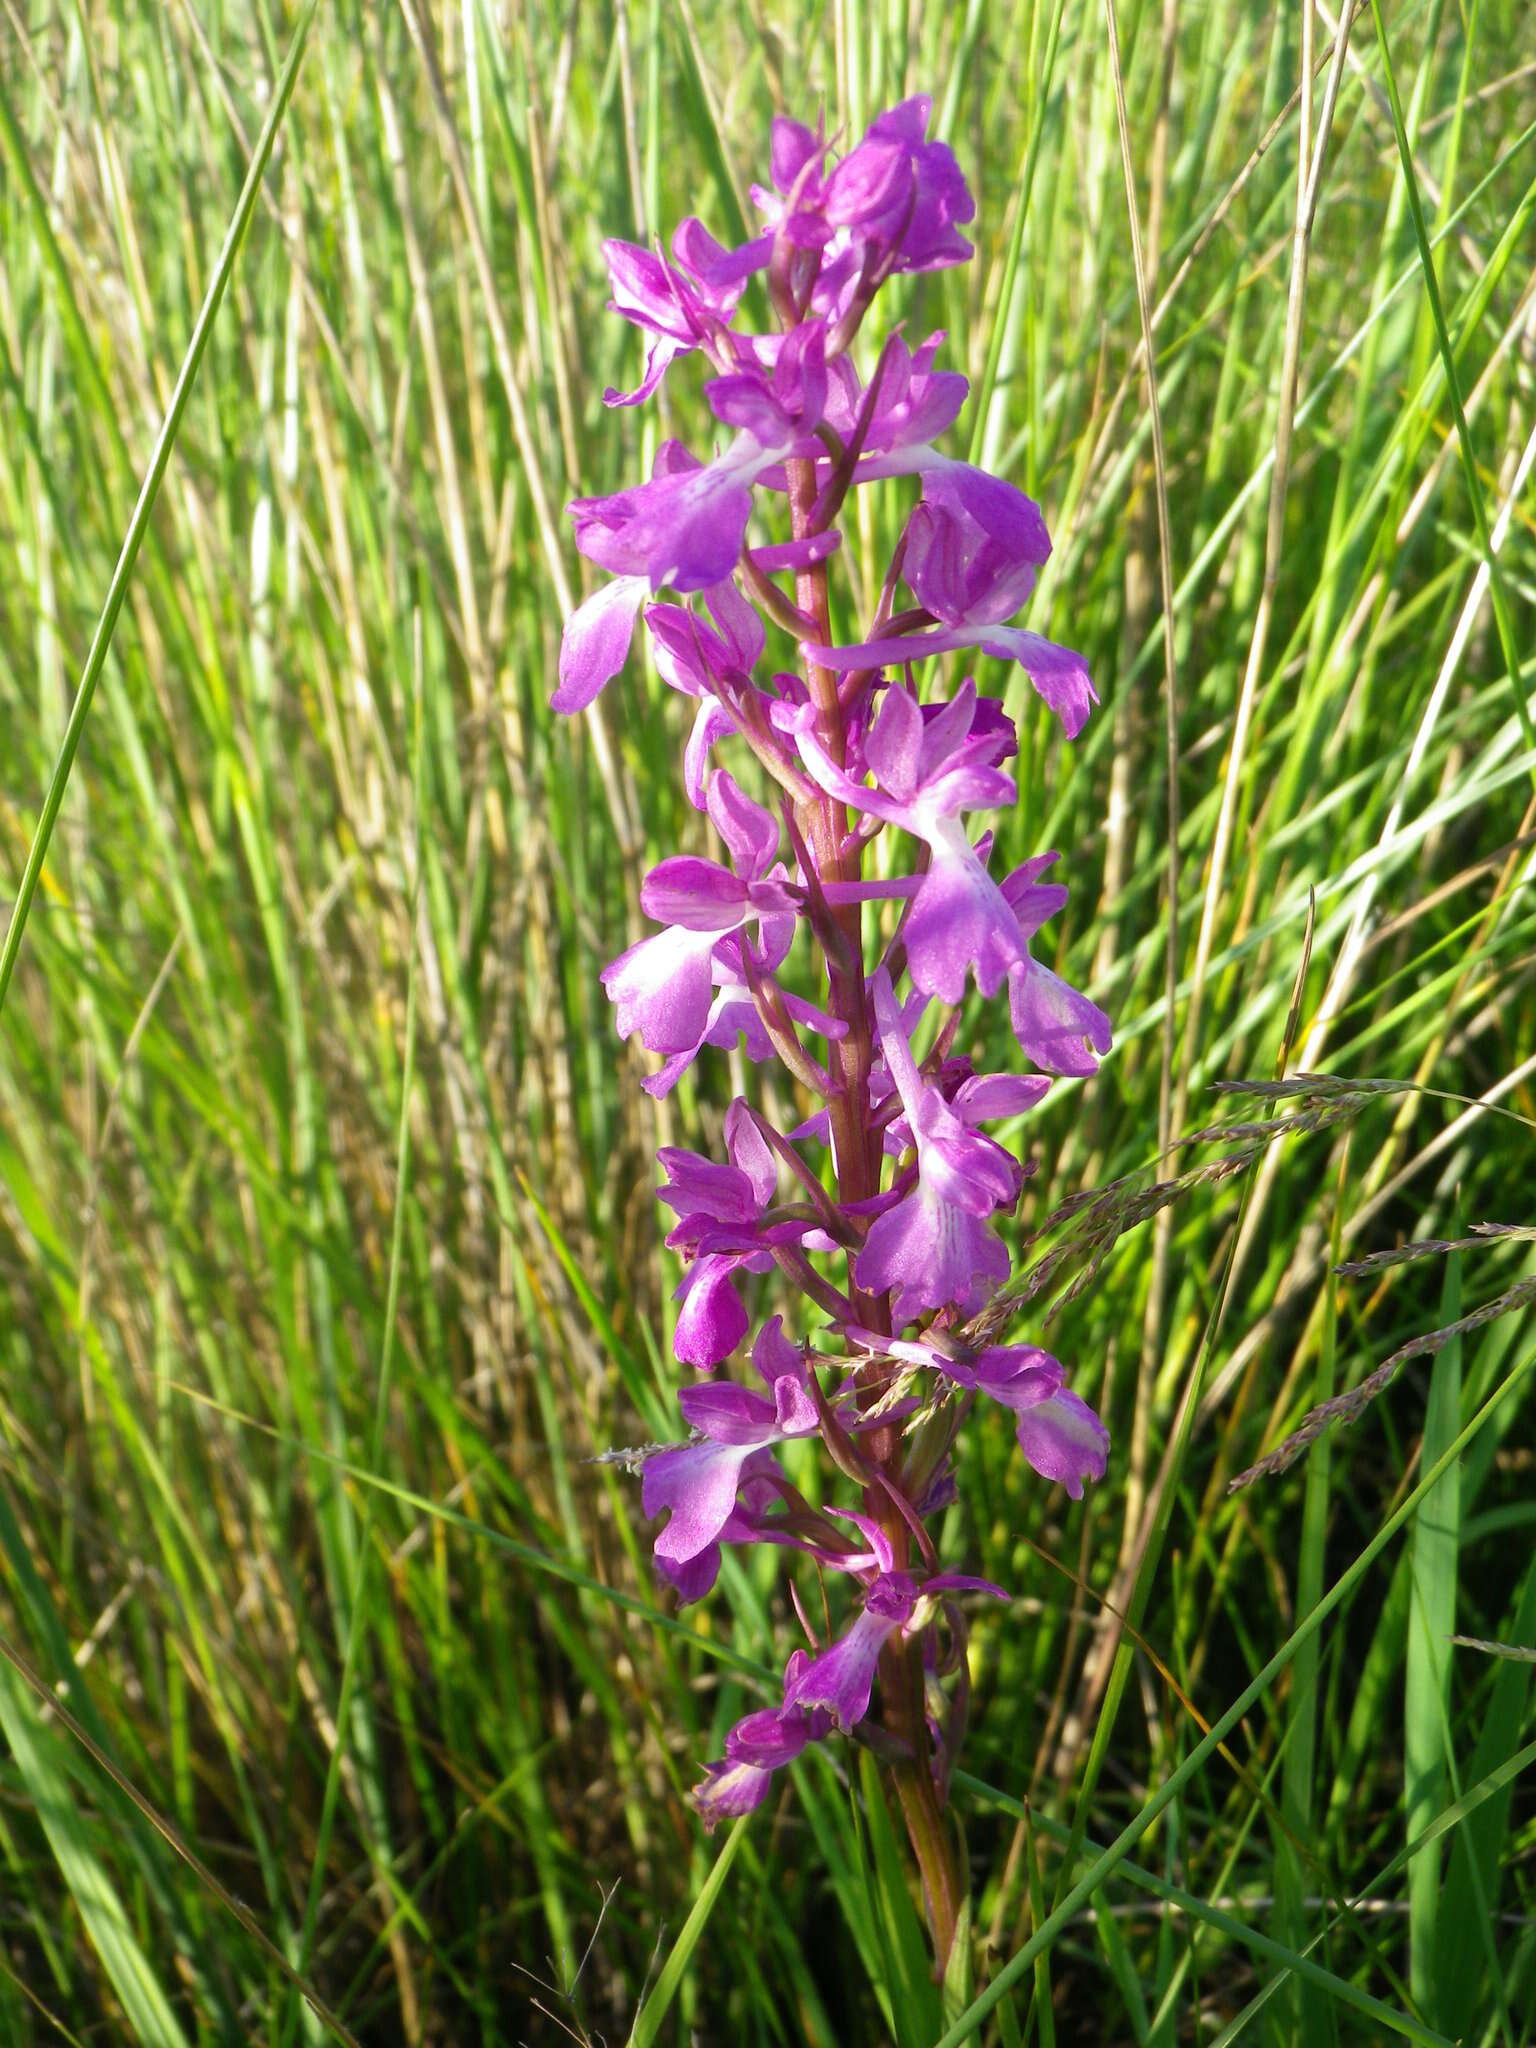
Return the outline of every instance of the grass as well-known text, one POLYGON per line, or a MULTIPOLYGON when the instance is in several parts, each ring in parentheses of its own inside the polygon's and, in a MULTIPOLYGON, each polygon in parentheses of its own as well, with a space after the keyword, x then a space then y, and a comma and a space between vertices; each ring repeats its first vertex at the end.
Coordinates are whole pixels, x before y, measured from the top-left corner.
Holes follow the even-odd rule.
MULTIPOLYGON (((1532 1244, 1468 1227, 1529 1223, 1536 1033, 1533 414, 1536 91, 1519 0, 1355 6, 1346 47, 1330 10, 1115 1, 1125 160, 1104 0, 1006 0, 951 10, 873 4, 321 7, 5 0, 0 55, 0 984, 0 1956, 0 2038, 153 2043, 708 2041, 821 2044, 1526 2041, 1536 2036, 1532 1666, 1536 1613, 1531 1325, 1517 1309, 1460 1330, 1288 1471, 1229 1495, 1226 1483, 1409 1340, 1471 1317, 1533 1274, 1532 1244), (563 606, 585 587, 558 508, 641 474, 661 433, 703 434, 691 364, 670 374, 659 416, 605 411, 601 388, 635 380, 635 337, 604 314, 603 236, 646 237, 690 210, 735 234, 775 106, 859 119, 922 88, 977 190, 977 262, 908 288, 909 331, 946 327, 976 396, 955 437, 1041 498, 1057 545, 1031 617, 1088 655, 1104 705, 1072 749, 1024 702, 1018 813, 998 822, 1006 855, 1059 847, 1073 892, 1054 957, 1115 1015, 1116 1052, 1086 1093, 1061 1085, 1020 1141, 1039 1161, 1022 1230, 1081 1188, 1215 1164, 1241 1135, 1158 1159, 1160 1132, 1275 1122, 1243 1173, 1202 1175, 1141 1226, 1067 1258, 1027 1310, 1115 1430, 1109 1479, 1073 1507, 1029 1476, 1002 1421, 970 1431, 945 1557, 1018 1593, 974 1625, 972 1733, 955 1790, 971 1862, 975 1976, 920 1982, 889 1815, 851 1752, 808 1758, 757 1822, 706 1841, 682 1801, 700 1762, 788 1650, 789 1618, 771 1558, 733 1560, 704 1610, 664 1611, 632 1478, 601 1453, 671 1435, 670 1264, 650 1194, 655 1143, 710 1139, 734 1084, 723 1061, 651 1105, 596 974, 639 929, 638 872, 699 832, 675 780, 680 706, 641 668, 574 727, 547 714, 563 606), (1222 1099, 1213 1081, 1269 1077, 1288 1070, 1397 1083, 1341 1103, 1222 1099), (1423 1238, 1465 1247, 1335 1277, 1337 1263, 1423 1238)), ((1006 1023, 977 1005, 962 1035, 1004 1059, 1006 1023)), ((894 485, 866 493, 871 547, 895 531, 894 485)))

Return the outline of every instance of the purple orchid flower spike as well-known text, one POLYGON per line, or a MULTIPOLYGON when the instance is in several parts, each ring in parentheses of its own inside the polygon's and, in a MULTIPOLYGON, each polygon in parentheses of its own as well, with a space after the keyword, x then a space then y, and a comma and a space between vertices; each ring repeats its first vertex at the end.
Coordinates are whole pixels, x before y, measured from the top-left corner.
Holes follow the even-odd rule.
POLYGON ((681 357, 700 355, 717 442, 706 460, 663 440, 649 482, 569 506, 577 549, 609 577, 566 621, 554 707, 582 711, 624 669, 641 615, 658 673, 692 708, 682 787, 721 838, 724 858, 676 852, 645 875, 640 904, 659 927, 602 970, 620 1031, 662 1058, 642 1086, 664 1096, 710 1047, 784 1063, 794 1104, 782 1127, 739 1097, 725 1113, 723 1161, 670 1145, 659 1153, 681 1278, 674 1350, 680 1364, 715 1373, 748 1339, 750 1277, 799 1298, 797 1315, 764 1312, 751 1352, 758 1383, 698 1382, 678 1396, 690 1438, 652 1451, 642 1464, 642 1506, 659 1519, 654 1570, 684 1603, 711 1591, 727 1545, 772 1546, 795 1571, 814 1569, 843 1618, 820 1633, 789 1582, 811 1648, 789 1657, 781 1699, 738 1720, 693 1798, 705 1825, 751 1812, 808 1743, 863 1729, 899 1791, 941 1975, 963 1922, 961 1877, 941 1812, 969 1708, 964 1618, 949 1596, 1000 1588, 939 1565, 933 1520, 958 1499, 962 1421, 989 1402, 1005 1408, 1029 1465, 1075 1497, 1107 1467, 1108 1433, 1048 1353, 1027 1344, 968 1347, 964 1322, 1009 1270, 996 1219, 1019 1201, 1025 1168, 984 1129, 1025 1115, 1059 1075, 1086 1076, 1110 1045, 1109 1019, 1031 955, 1031 942, 1066 899, 1041 855, 993 881, 991 832, 972 841, 969 814, 1003 810, 1017 830, 1014 722, 970 681, 924 705, 910 686, 911 663, 969 646, 1019 663, 1072 737, 1096 700, 1083 659, 1017 624, 1051 548, 1040 508, 1014 486, 941 450, 969 393, 965 377, 937 366, 941 337, 885 336, 866 385, 848 351, 885 280, 966 260, 973 201, 949 147, 928 139, 930 100, 920 95, 878 115, 854 146, 782 117, 772 127, 771 184, 752 188, 764 230, 734 250, 688 219, 663 254, 608 244, 613 307, 646 338, 641 385, 609 404, 639 404, 681 357), (978 1073, 956 1042, 959 1014, 938 1016, 926 1057, 912 1048, 933 1001, 958 1006, 972 985, 989 999, 1007 989, 1014 1032, 1037 1074, 978 1073), (895 558, 866 560, 848 494, 879 479, 911 481, 912 502, 895 558), (842 646, 826 645, 834 574, 850 596, 881 592, 873 622, 842 646), (867 848, 879 834, 905 835, 917 852, 867 873, 867 848), (799 646, 797 670, 765 674, 769 625, 799 646), (775 796, 775 816, 721 765, 731 749, 775 796), (748 331, 744 285, 761 272, 772 331, 748 331), (831 1468, 801 1492, 812 1444, 831 1468), (804 926, 813 962, 807 982, 795 940, 804 926), (913 605, 892 613, 903 580, 913 605))

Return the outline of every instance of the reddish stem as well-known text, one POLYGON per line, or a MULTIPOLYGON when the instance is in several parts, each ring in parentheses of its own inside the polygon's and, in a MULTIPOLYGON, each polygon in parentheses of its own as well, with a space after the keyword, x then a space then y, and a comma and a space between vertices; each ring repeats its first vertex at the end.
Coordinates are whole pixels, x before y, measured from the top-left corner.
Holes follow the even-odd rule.
MULTIPOLYGON (((920 1640, 904 1643, 898 1634, 880 1659, 882 1716, 899 1758, 890 1768, 921 1881, 938 1974, 947 1966, 961 1906, 960 1880, 952 1842, 931 1769, 920 1640)), ((827 952, 830 1012, 847 1026, 845 1037, 830 1046, 828 1106, 839 1200, 860 1204, 879 1192, 882 1156, 881 1132, 870 1114, 869 1079, 873 1048, 864 981, 860 906, 855 901, 827 907, 844 944, 827 952)), ((860 1454, 879 1470, 879 1483, 865 1488, 864 1510, 879 1521, 892 1550, 895 1570, 906 1568, 916 1510, 902 1492, 900 1430, 895 1424, 874 1426, 860 1440, 860 1454)), ((849 837, 845 807, 828 796, 796 806, 795 819, 822 884, 857 884, 861 878, 863 843, 849 837)), ((845 712, 835 673, 802 654, 808 693, 816 713, 818 739, 835 764, 846 766, 845 712)), ((801 458, 785 465, 793 537, 802 540, 818 529, 816 464, 801 458)), ((796 605, 814 624, 819 643, 831 644, 826 562, 812 564, 796 576, 796 605)), ((891 1330, 888 1295, 871 1296, 856 1286, 850 1253, 848 1293, 858 1317, 883 1335, 891 1330)), ((877 1399, 886 1372, 873 1361, 860 1369, 860 1399, 867 1407, 877 1399)))

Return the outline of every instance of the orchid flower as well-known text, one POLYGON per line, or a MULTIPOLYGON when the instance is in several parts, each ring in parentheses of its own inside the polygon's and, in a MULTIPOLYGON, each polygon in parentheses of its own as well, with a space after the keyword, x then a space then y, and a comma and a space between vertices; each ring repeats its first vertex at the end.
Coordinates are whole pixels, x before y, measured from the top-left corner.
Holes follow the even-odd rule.
POLYGON ((941 333, 912 346, 893 331, 861 377, 852 352, 886 281, 967 261, 973 200, 952 150, 928 136, 931 102, 918 95, 884 112, 844 151, 821 127, 775 119, 768 181, 751 189, 761 228, 733 249, 684 220, 665 253, 607 243, 612 308, 645 339, 640 382, 607 404, 639 405, 679 359, 699 354, 716 442, 706 459, 663 439, 649 481, 569 505, 577 551, 607 577, 569 616, 561 641, 555 709, 581 712, 624 671, 640 620, 660 679, 691 706, 681 777, 695 828, 643 877, 639 905, 658 927, 601 970, 621 1033, 662 1059, 639 1085, 662 1098, 713 1048, 784 1069, 753 1104, 738 1094, 724 1116, 724 1159, 670 1144, 659 1150, 669 1246, 683 1262, 673 1346, 678 1363, 711 1375, 677 1396, 686 1438, 642 1453, 641 1509, 656 1520, 656 1575, 681 1603, 710 1593, 727 1547, 758 1546, 783 1560, 806 1642, 788 1655, 778 1696, 748 1705, 692 1796, 705 1825, 752 1812, 811 1743, 870 1742, 899 1791, 941 1973, 957 1934, 960 1879, 941 1812, 967 1711, 966 1639, 972 1595, 1003 1591, 939 1558, 967 1451, 961 1423, 1004 1408, 1031 1473, 1077 1497, 1108 1468, 1109 1434, 1053 1356, 1029 1342, 972 1346, 965 1328, 1010 1270, 1000 1223, 1019 1202, 1027 1168, 984 1125, 1011 1125, 1038 1105, 1057 1075, 1084 1079, 1110 1047, 1109 1018, 1030 951, 1067 899, 1045 852, 994 878, 992 834, 971 816, 1016 812, 1014 722, 967 677, 945 695, 913 684, 922 658, 972 647, 1020 664, 1070 740, 1098 701, 1084 658, 1019 622, 1051 550, 1044 513, 1025 493, 943 448, 969 393, 964 376, 938 366, 941 333), (902 538, 888 564, 854 560, 843 610, 829 600, 863 524, 843 517, 851 493, 879 480, 912 481, 902 538), (1036 1073, 979 1073, 956 1041, 971 986, 986 1000, 1007 993, 1014 1034, 1036 1073), (838 640, 830 623, 877 589, 875 613, 838 640), (772 1287, 781 1291, 751 1340, 749 1384, 730 1372, 772 1287), (771 630, 798 650, 798 668, 767 672, 771 630), (741 311, 762 293, 774 314, 770 331, 751 332, 741 311), (799 1600, 796 1575, 816 1571, 826 1599, 799 1600), (892 856, 865 872, 874 839, 892 856))

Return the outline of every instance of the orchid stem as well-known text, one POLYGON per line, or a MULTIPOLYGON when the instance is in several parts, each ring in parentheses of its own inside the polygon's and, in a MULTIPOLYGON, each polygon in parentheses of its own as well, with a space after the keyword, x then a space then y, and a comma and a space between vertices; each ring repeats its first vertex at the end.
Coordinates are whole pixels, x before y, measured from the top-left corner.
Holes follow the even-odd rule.
MULTIPOLYGON (((882 1140, 871 1128, 869 1087, 872 1047, 863 973, 860 892, 863 847, 849 838, 843 805, 828 797, 798 810, 797 819, 824 885, 853 894, 830 906, 845 943, 843 963, 827 956, 830 1012, 847 1027, 845 1036, 828 1049, 835 1086, 828 1105, 839 1198, 843 1204, 862 1203, 879 1187, 882 1140)), ((933 1778, 924 1702, 921 1642, 896 1639, 881 1657, 883 1723, 910 1760, 892 1766, 897 1794, 921 1884, 938 1975, 942 1976, 954 1939, 960 1907, 960 1876, 933 1778)), ((881 1523, 899 1571, 909 1554, 910 1503, 899 1507, 901 1431, 893 1424, 873 1428, 863 1450, 878 1470, 879 1483, 865 1488, 864 1511, 881 1523)), ((846 761, 845 713, 836 675, 801 652, 808 692, 817 714, 819 740, 840 768, 846 761)), ((786 464, 792 536, 798 540, 812 532, 818 512, 815 465, 808 460, 786 464)), ((799 573, 796 592, 797 607, 815 622, 819 642, 831 643, 826 562, 817 562, 799 573)), ((848 1254, 849 1290, 857 1315, 883 1334, 890 1333, 889 1297, 867 1295, 856 1286, 853 1253, 848 1254)))

